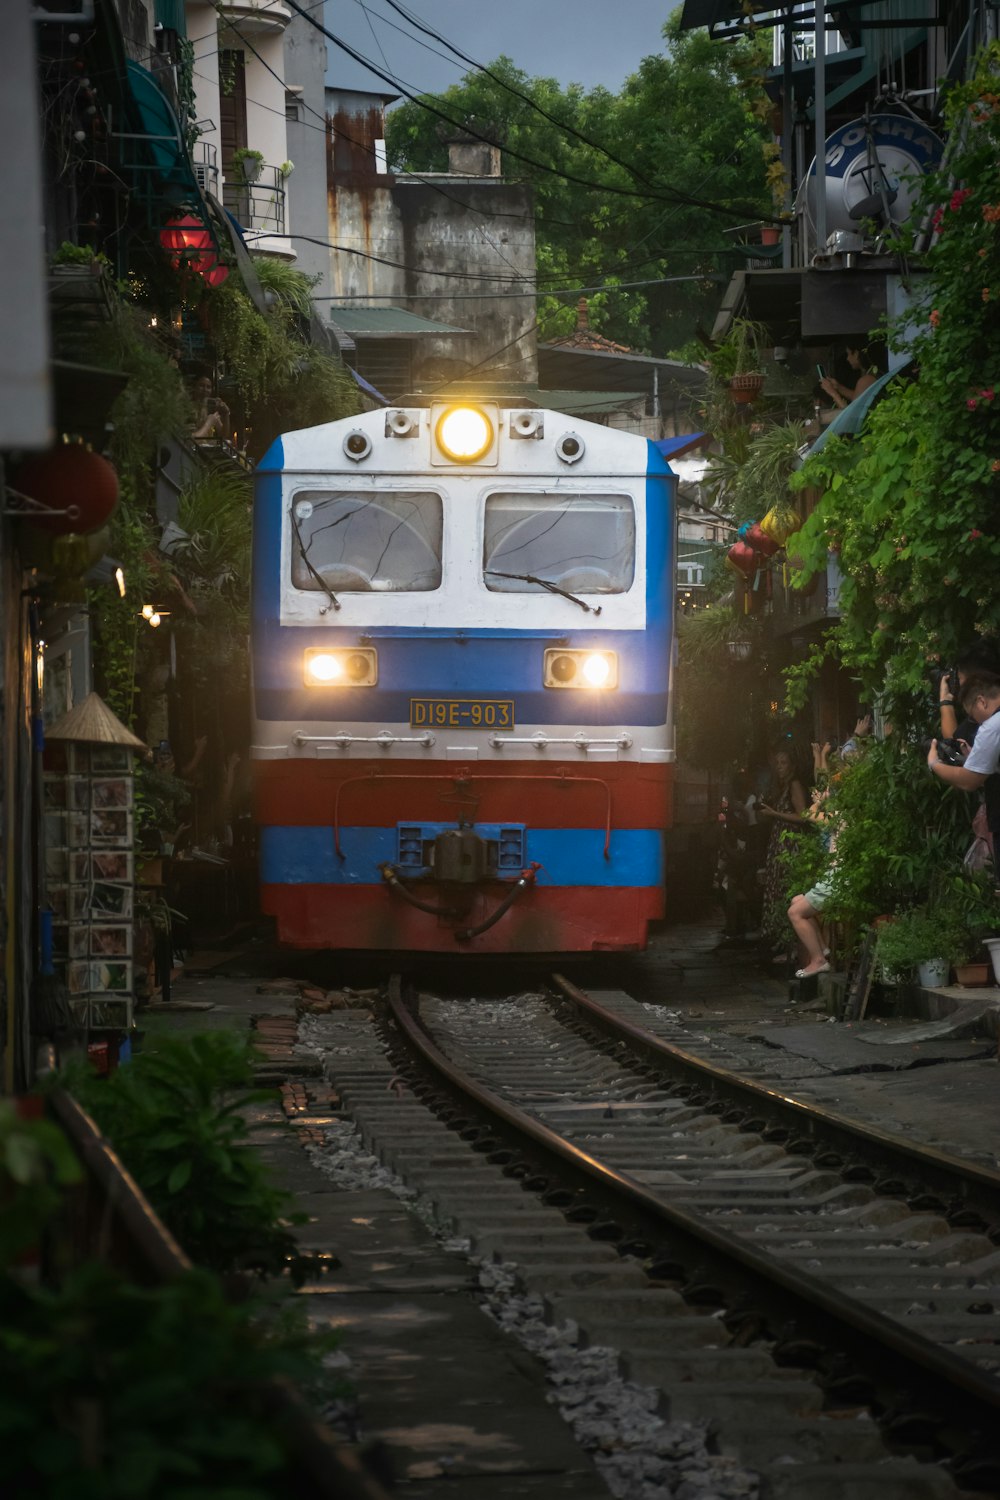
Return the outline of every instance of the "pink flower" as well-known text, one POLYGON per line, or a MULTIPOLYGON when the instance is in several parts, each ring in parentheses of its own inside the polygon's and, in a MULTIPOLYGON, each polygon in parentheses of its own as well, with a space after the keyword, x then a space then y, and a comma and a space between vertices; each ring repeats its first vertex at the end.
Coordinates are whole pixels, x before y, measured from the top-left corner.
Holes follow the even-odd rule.
POLYGON ((970 411, 976 411, 978 403, 975 398, 969 398, 966 403, 967 407, 970 411))
POLYGON ((937 328, 940 323, 940 313, 937 309, 933 309, 929 316, 930 323, 933 328, 937 328))
POLYGON ((979 393, 980 397, 983 401, 990 402, 995 399, 995 389, 991 387, 983 390, 979 393))
POLYGON ((941 231, 944 214, 944 209, 940 207, 934 210, 932 217, 932 226, 935 233, 941 231))
POLYGON ((955 191, 950 200, 949 208, 952 213, 957 213, 960 209, 966 199, 970 196, 971 188, 963 188, 955 191))
POLYGON ((972 529, 968 535, 968 540, 977 540, 981 538, 983 534, 979 529, 972 529))

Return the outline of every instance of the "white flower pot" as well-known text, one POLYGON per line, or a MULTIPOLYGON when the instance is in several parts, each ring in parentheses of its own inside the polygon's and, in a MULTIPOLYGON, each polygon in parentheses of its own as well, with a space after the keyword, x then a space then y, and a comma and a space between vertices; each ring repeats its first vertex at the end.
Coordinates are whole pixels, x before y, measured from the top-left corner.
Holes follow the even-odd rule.
POLYGON ((1000 937, 985 939, 985 945, 989 950, 996 982, 1000 985, 1000 937))
POLYGON ((947 984, 950 971, 950 964, 948 960, 941 958, 935 958, 919 964, 918 971, 920 985, 925 988, 934 988, 941 987, 947 984))

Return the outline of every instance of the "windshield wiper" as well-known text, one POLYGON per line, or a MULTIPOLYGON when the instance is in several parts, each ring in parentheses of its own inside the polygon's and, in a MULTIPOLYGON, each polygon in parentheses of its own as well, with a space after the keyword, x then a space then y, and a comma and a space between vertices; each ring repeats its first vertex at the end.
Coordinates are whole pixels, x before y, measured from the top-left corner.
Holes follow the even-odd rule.
MULTIPOLYGON (((329 586, 309 559, 307 549, 304 543, 298 521, 293 507, 290 511, 290 517, 299 544, 301 557, 309 573, 318 585, 327 595, 333 607, 338 611, 342 608, 340 602, 329 586)), ((325 614, 327 610, 323 609, 321 613, 325 614)))
POLYGON ((602 612, 602 607, 591 605, 577 595, 542 577, 528 573, 516 573, 502 572, 492 569, 485 569, 486 575, 512 580, 528 582, 540 586, 549 592, 556 594, 573 602, 586 611, 599 616, 602 612))

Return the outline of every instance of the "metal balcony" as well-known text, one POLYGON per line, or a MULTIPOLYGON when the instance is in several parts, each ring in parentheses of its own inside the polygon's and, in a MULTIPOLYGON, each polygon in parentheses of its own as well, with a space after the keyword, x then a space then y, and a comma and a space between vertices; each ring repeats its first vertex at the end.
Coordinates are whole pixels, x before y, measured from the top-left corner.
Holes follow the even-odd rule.
POLYGON ((283 236, 285 232, 285 180, 278 167, 262 165, 256 181, 231 180, 224 182, 222 204, 233 215, 244 230, 261 235, 283 236))
POLYGON ((210 142, 199 140, 194 143, 191 152, 195 175, 202 192, 211 194, 218 198, 220 176, 219 172, 217 147, 210 142))

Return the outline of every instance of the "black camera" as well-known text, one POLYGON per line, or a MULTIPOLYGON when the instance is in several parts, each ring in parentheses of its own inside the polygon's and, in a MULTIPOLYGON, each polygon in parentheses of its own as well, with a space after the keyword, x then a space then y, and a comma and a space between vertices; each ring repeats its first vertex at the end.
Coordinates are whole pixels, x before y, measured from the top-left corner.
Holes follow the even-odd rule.
POLYGON ((946 684, 949 696, 954 699, 959 695, 960 685, 957 673, 954 668, 933 668, 930 673, 931 678, 936 694, 940 695, 940 686, 943 678, 946 684))
MULTIPOLYGON (((959 741, 954 738, 938 738, 937 743, 937 756, 942 763, 951 766, 960 766, 964 764, 965 754, 959 741)), ((922 742, 922 748, 925 754, 930 752, 931 740, 927 739, 922 742)))

